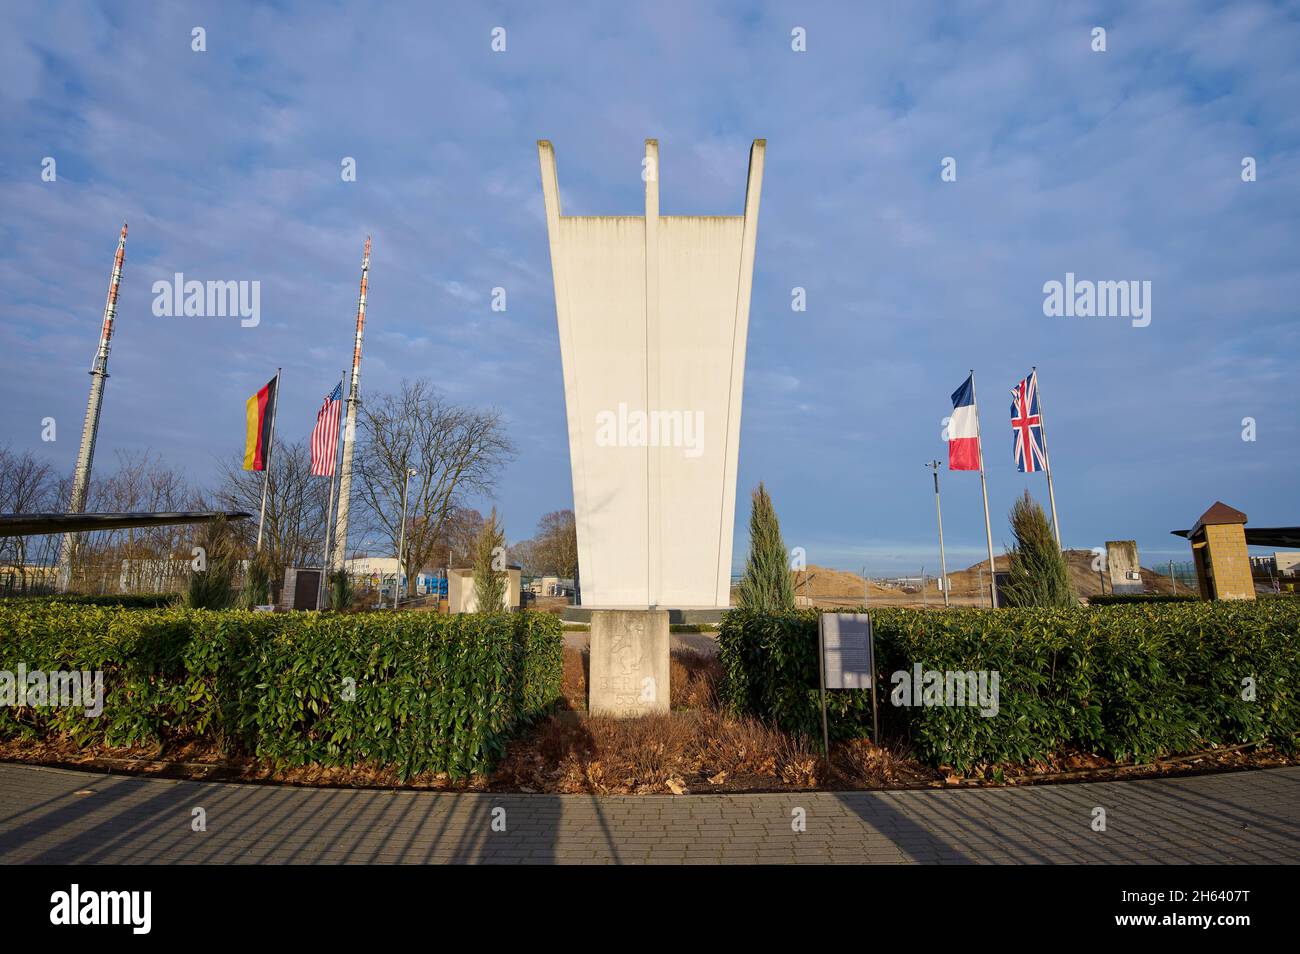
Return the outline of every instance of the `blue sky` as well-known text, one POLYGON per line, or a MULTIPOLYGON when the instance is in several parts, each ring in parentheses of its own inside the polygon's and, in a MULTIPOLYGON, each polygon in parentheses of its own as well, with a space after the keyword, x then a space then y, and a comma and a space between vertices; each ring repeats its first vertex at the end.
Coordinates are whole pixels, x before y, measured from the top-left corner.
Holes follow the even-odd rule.
MULTIPOLYGON (((123 219, 131 229, 97 461, 109 468, 116 450, 154 452, 201 483, 242 443, 243 400, 284 365, 280 436, 305 438, 321 399, 348 364, 362 241, 375 236, 363 388, 389 389, 404 377, 429 377, 454 400, 500 408, 519 447, 495 498, 512 540, 530 535, 541 513, 572 504, 559 352, 535 140, 555 142, 566 214, 640 213, 643 139, 660 139, 664 213, 740 213, 750 140, 768 139, 740 447, 737 564, 744 558, 747 491, 762 478, 773 494, 788 542, 821 564, 886 573, 937 564, 929 458, 946 458, 940 422, 968 368, 977 369, 996 544, 1010 539, 1004 514, 1025 486, 1046 502, 1044 479, 1014 472, 1007 415, 1010 388, 1035 364, 1040 370, 1063 535, 1069 547, 1135 537, 1147 566, 1190 556, 1169 530, 1188 526, 1217 498, 1245 511, 1255 526, 1295 523, 1297 321, 1300 292, 1300 5, 1280 3, 642 4, 8 4, 0 37, 0 401, 0 442, 38 452, 71 471, 111 258, 123 219), (261 281, 261 323, 153 316, 151 284, 180 271, 190 278, 261 281), (1150 280, 1153 320, 1045 317, 1042 284, 1070 273, 1092 280, 1150 280), (40 442, 43 417, 57 418, 59 441, 40 442), (790 310, 792 287, 807 289, 807 312, 790 310), (941 182, 940 161, 957 159, 957 182, 941 182), (495 286, 507 288, 508 311, 489 308, 495 286), (1241 181, 1244 156, 1257 159, 1258 181, 1241 181), (1105 53, 1090 49, 1093 27, 1107 29, 1105 53), (356 158, 357 182, 339 176, 344 156, 356 158), (506 52, 491 51, 491 30, 506 28, 506 52), (191 51, 193 27, 205 28, 207 52, 191 51), (45 156, 57 160, 57 182, 40 179, 45 156), (791 50, 793 28, 806 29, 807 52, 791 50), (1256 441, 1242 441, 1242 418, 1256 419, 1256 441)), ((950 567, 978 560, 985 544, 977 474, 942 475, 950 567)))

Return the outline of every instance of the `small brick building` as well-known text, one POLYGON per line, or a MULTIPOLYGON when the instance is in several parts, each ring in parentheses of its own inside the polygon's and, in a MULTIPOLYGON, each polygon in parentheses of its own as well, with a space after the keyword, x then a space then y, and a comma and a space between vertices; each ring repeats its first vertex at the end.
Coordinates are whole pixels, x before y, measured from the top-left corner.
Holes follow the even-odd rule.
POLYGON ((1221 502, 1216 502, 1198 520, 1192 529, 1185 532, 1191 543, 1201 597, 1208 599, 1239 599, 1252 600, 1256 598, 1245 532, 1247 515, 1221 502))

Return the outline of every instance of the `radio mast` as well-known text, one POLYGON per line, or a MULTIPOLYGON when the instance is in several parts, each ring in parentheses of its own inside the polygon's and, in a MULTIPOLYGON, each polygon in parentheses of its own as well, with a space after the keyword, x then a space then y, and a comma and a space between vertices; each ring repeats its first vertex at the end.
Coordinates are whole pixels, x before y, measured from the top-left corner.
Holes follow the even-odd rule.
MULTIPOLYGON (((90 373, 92 377, 80 446, 74 474, 68 513, 80 513, 84 511, 92 467, 106 379, 109 375, 107 368, 119 289, 123 267, 127 227, 125 222, 121 229, 104 310, 99 343, 90 373)), ((59 559, 58 576, 60 589, 66 592, 71 583, 72 562, 79 535, 73 533, 66 533, 63 538, 59 559)))

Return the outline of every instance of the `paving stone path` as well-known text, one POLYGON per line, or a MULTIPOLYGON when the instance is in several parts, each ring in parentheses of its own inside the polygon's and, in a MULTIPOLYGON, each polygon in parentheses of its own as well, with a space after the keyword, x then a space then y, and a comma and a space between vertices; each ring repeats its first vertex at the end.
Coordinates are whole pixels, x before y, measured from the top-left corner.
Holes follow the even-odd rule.
POLYGON ((0 864, 19 863, 706 863, 833 862, 866 863, 1300 863, 1300 767, 1172 779, 974 790, 619 797, 433 793, 329 789, 161 780, 0 763, 0 864), (204 809, 207 831, 193 832, 194 808, 204 809), (1106 831, 1093 831, 1094 808, 1105 809, 1106 831))

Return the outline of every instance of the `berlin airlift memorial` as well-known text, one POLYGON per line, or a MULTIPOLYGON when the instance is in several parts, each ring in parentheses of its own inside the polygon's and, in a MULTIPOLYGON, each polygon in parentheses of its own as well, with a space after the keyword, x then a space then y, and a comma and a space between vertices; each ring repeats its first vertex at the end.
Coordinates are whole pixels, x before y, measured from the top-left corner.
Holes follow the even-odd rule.
POLYGON ((753 141, 743 214, 719 216, 661 216, 658 141, 646 140, 642 172, 645 189, 645 215, 563 216, 554 149, 547 140, 538 143, 562 359, 583 607, 590 612, 590 713, 626 716, 669 711, 669 622, 693 611, 722 612, 729 600, 743 378, 765 141, 753 141))

